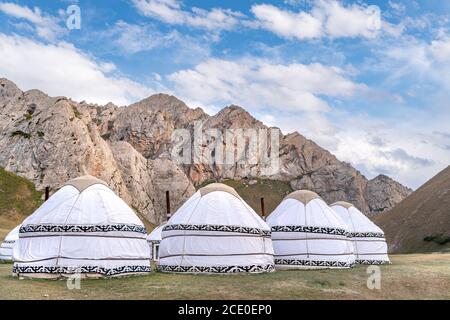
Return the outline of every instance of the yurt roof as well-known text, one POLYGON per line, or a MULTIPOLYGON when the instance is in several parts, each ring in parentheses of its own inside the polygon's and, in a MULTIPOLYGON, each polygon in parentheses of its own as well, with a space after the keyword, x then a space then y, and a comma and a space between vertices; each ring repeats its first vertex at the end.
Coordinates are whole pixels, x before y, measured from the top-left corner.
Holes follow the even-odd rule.
POLYGON ((89 175, 85 175, 71 180, 67 182, 64 186, 70 186, 68 185, 75 187, 80 193, 91 186, 97 184, 101 184, 108 187, 108 185, 104 181, 89 175))
POLYGON ((240 198, 239 194, 231 187, 221 183, 213 183, 204 187, 199 190, 202 197, 212 192, 220 191, 229 193, 230 194, 238 198, 240 198))
POLYGON ((9 232, 5 238, 5 241, 10 241, 17 240, 19 236, 19 232, 21 225, 19 225, 14 228, 14 229, 9 232))
POLYGON ((164 227, 167 223, 164 223, 158 226, 150 232, 151 233, 147 236, 147 240, 149 241, 153 241, 155 240, 160 241, 162 236, 161 234, 164 227))
POLYGON ((354 206, 353 204, 343 201, 339 201, 334 203, 330 206, 332 207, 333 206, 341 206, 347 209, 348 209, 354 206))
POLYGON ((321 199, 321 198, 317 193, 307 190, 300 190, 293 192, 285 197, 283 201, 289 199, 294 199, 298 201, 303 203, 305 205, 309 203, 311 201, 315 199, 321 199))

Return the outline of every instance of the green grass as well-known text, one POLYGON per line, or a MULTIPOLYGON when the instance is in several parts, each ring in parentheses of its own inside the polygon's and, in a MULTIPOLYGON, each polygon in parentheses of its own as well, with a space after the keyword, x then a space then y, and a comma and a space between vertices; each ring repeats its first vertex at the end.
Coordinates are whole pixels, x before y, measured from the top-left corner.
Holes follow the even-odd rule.
POLYGON ((72 106, 72 109, 76 118, 81 119, 82 117, 82 115, 79 111, 75 106, 72 106))
POLYGON ((11 276, 11 264, 0 265, 0 299, 244 299, 412 299, 450 299, 450 254, 415 254, 413 255, 395 255, 391 257, 394 264, 381 267, 381 290, 369 290, 366 285, 367 278, 366 267, 362 266, 349 270, 279 271, 269 274, 245 275, 186 275, 155 272, 147 276, 96 280, 82 280, 80 290, 68 290, 64 280, 20 280, 11 276))
MULTIPOLYGON (((274 210, 283 199, 287 195, 293 191, 293 190, 290 186, 289 182, 265 179, 251 179, 233 180, 229 179, 221 182, 232 187, 233 187, 244 200, 259 214, 261 214, 261 206, 260 201, 261 197, 264 197, 265 208, 266 216, 274 210)), ((208 181, 199 186, 202 187, 215 181, 208 181)))
POLYGON ((432 242, 436 243, 440 245, 444 245, 445 244, 450 243, 450 236, 445 236, 442 234, 437 234, 439 235, 426 236, 424 239, 424 241, 428 242, 432 242))
POLYGON ((13 228, 42 204, 42 193, 36 190, 33 184, 27 180, 7 171, 0 167, 0 238, 2 238, 13 228))

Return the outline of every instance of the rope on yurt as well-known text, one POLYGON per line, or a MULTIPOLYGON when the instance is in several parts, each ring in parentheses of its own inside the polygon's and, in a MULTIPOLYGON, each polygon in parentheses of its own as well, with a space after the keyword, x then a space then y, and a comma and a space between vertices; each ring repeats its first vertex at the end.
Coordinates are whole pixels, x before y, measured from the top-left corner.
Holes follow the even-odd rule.
MULTIPOLYGON (((81 194, 82 193, 79 193, 76 198, 64 222, 64 225, 66 225, 69 218, 75 206, 80 198, 81 194)), ((56 260, 55 267, 57 267, 59 263, 59 259, 61 258, 61 253, 62 241, 64 236, 65 235, 61 234, 58 249, 58 254, 56 260)))
MULTIPOLYGON (((308 238, 308 232, 305 232, 305 239, 307 255, 307 259, 310 259, 309 249, 308 238)), ((308 227, 307 216, 308 214, 307 209, 307 205, 304 204, 305 210, 305 227, 308 227)))
MULTIPOLYGON (((263 225, 260 224, 261 219, 251 207, 240 197, 238 198, 250 214, 255 221, 256 222, 257 222, 261 229, 261 230, 263 229, 263 225)), ((265 237, 264 237, 261 232, 261 239, 263 243, 263 252, 266 253, 266 244, 265 237)), ((263 221, 265 224, 264 220, 263 221)))
MULTIPOLYGON (((186 235, 186 234, 188 230, 184 230, 183 233, 184 234, 183 239, 183 247, 181 259, 179 267, 180 266, 181 266, 184 260, 185 254, 186 235)), ((189 224, 189 222, 192 217, 192 216, 195 212, 202 199, 202 197, 200 193, 200 197, 197 203, 191 213, 187 221, 187 224, 189 224)))
MULTIPOLYGON (((356 252, 356 259, 360 260, 359 259, 359 253, 357 240, 354 240, 350 242, 355 244, 354 252, 355 250, 356 252)), ((351 231, 355 232, 356 230, 354 224, 354 223, 351 216, 350 211, 349 209, 346 209, 348 215, 351 223, 352 225, 353 230, 351 231)), ((355 255, 355 252, 354 253, 355 255)))

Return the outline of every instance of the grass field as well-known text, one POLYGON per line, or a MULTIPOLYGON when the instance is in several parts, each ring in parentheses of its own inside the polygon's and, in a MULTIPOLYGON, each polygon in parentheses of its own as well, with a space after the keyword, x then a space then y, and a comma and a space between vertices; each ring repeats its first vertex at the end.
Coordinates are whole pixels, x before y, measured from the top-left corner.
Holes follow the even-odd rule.
POLYGON ((369 290, 366 285, 367 280, 366 267, 359 267, 349 270, 285 271, 279 271, 270 274, 250 275, 192 275, 166 274, 155 272, 147 276, 96 280, 82 280, 80 290, 68 290, 64 280, 20 280, 11 276, 11 264, 0 264, 0 299, 437 299, 450 299, 450 254, 413 254, 391 256, 393 265, 381 266, 381 290, 369 290))

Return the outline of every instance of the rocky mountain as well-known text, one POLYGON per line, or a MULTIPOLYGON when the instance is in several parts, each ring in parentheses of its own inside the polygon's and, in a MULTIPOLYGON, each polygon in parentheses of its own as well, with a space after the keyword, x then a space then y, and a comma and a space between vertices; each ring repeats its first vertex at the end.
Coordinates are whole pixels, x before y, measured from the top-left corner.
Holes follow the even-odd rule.
POLYGON ((374 217, 375 222, 384 230, 388 241, 390 252, 403 253, 449 250, 450 248, 450 166, 449 166, 426 183, 392 209, 390 212, 381 214, 374 217))
MULTIPOLYGON (((119 107, 110 103, 104 106, 76 102, 64 97, 50 97, 38 90, 22 91, 13 83, 5 78, 0 81, 0 166, 32 181, 41 190, 47 186, 56 189, 70 178, 89 173, 104 180, 128 203, 150 222, 157 224, 165 219, 165 191, 170 189, 173 209, 177 208, 195 191, 195 187, 209 180, 237 179, 257 177, 289 182, 293 189, 307 188, 316 191, 328 202, 343 200, 350 201, 366 212, 381 212, 389 209, 409 194, 411 190, 383 175, 370 181, 349 164, 341 162, 333 155, 298 133, 281 135, 274 140, 268 130, 278 131, 274 128, 268 128, 242 108, 237 106, 226 107, 214 116, 209 116, 200 108, 192 109, 175 97, 164 94, 157 94, 127 107, 119 107), (239 161, 241 154, 233 149, 240 144, 237 133, 240 129, 256 130, 259 141, 267 141, 266 159, 268 154, 279 156, 278 170, 268 173, 263 162, 239 161), (184 142, 191 146, 189 150, 202 161, 181 163, 176 159, 178 142, 175 138, 180 131, 190 135, 184 142), (210 162, 204 159, 217 158, 220 145, 224 152, 230 151, 236 160, 221 163, 215 160, 210 162), (205 133, 199 142, 194 132, 205 133), (219 135, 232 137, 219 143, 219 135)), ((251 153, 251 137, 245 135, 244 140, 243 154, 251 153)))
POLYGON ((365 193, 365 197, 367 200, 370 212, 375 213, 386 212, 390 209, 394 207, 404 199, 406 194, 407 195, 411 193, 411 189, 408 188, 400 184, 386 175, 380 175, 375 178, 369 181, 368 181, 365 193))

